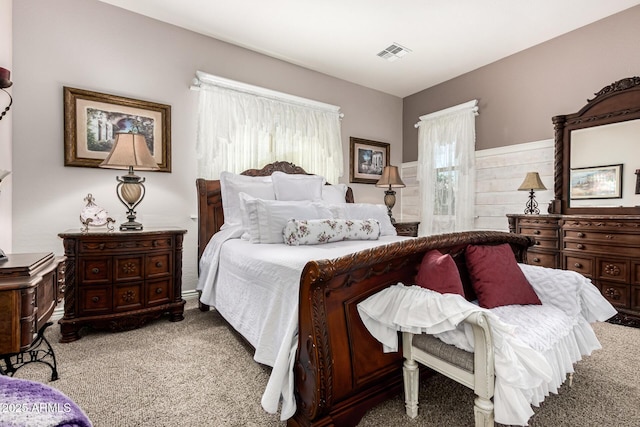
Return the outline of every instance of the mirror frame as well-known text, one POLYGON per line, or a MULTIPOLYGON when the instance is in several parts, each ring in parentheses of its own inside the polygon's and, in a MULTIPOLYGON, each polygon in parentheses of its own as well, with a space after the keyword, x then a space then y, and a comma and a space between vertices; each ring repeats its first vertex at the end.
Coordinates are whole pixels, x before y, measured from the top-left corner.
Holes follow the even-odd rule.
POLYGON ((640 77, 635 76, 617 81, 595 93, 593 99, 587 100, 587 104, 576 113, 565 115, 559 115, 552 118, 555 132, 554 187, 555 198, 548 213, 563 214, 608 215, 640 215, 640 207, 571 207, 569 202, 570 186, 571 132, 575 130, 639 119, 640 119, 640 77))

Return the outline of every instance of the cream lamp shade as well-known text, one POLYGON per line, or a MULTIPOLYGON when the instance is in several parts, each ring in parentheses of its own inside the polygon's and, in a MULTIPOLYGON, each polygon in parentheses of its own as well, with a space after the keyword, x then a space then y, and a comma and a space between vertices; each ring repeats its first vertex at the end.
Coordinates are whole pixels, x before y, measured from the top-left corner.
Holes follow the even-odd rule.
POLYGON ((118 198, 128 209, 127 215, 128 221, 120 225, 120 230, 124 231, 131 230, 143 230, 142 224, 136 221, 136 213, 134 209, 143 199, 146 191, 143 182, 146 180, 134 174, 134 170, 155 170, 159 168, 147 146, 146 138, 142 134, 132 133, 118 133, 116 137, 113 148, 104 161, 99 165, 101 168, 122 169, 128 169, 128 174, 121 177, 117 177, 118 184, 116 190, 118 198))
POLYGON ((539 214, 538 204, 535 199, 535 190, 547 190, 541 180, 538 172, 528 172, 523 182, 518 189, 520 191, 530 191, 529 198, 524 211, 525 214, 539 214))
POLYGON ((406 186, 400 177, 397 166, 385 166, 383 170, 381 178, 375 183, 376 187, 388 188, 385 192, 384 202, 387 207, 389 217, 392 223, 396 222, 392 215, 392 209, 396 202, 396 193, 392 188, 402 188, 406 186))

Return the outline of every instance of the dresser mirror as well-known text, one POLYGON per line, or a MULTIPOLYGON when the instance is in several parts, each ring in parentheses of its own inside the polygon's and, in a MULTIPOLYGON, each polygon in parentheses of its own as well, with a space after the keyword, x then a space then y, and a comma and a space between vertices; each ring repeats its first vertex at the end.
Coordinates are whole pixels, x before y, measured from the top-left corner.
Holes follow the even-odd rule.
POLYGON ((553 117, 555 132, 555 163, 554 186, 555 200, 550 209, 550 213, 598 215, 640 214, 640 194, 636 194, 636 170, 640 170, 640 76, 623 79, 603 88, 576 113, 553 117))

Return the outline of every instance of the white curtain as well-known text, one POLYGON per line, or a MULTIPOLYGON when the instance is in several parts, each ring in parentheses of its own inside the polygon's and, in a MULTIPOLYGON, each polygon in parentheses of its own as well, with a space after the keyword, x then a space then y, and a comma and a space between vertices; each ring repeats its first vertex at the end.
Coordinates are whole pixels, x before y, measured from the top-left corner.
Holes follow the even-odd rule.
POLYGON ((420 117, 418 128, 418 155, 417 178, 419 185, 421 214, 420 235, 427 235, 474 229, 475 181, 475 117, 477 109, 475 100, 458 106, 420 117))
POLYGON ((306 106, 301 97, 293 101, 207 83, 205 79, 199 78, 199 104, 197 142, 198 176, 209 179, 218 179, 220 171, 228 171, 238 173, 250 168, 259 168, 272 161, 288 161, 304 168, 307 172, 323 176, 331 183, 336 183, 343 174, 343 159, 340 129, 340 114, 337 107, 325 108, 319 103, 310 100, 306 106))

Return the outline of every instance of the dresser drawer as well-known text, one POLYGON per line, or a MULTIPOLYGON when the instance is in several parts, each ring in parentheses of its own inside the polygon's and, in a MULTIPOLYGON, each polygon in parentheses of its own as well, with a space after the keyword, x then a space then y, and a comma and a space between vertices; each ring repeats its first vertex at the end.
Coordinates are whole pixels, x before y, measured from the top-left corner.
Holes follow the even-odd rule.
POLYGON ((112 290, 111 286, 92 286, 88 287, 80 288, 80 292, 79 311, 81 315, 92 315, 106 313, 110 313, 112 306, 112 290))
POLYGON ((593 277, 593 260, 590 258, 586 258, 570 256, 565 256, 564 266, 568 270, 574 271, 582 274, 590 278, 593 277))
POLYGON ((633 310, 640 311, 640 286, 632 286, 631 289, 631 307, 629 307, 633 310))
POLYGON ((539 237, 558 238, 558 233, 557 228, 549 228, 527 227, 520 227, 520 234, 522 234, 534 237, 539 237))
POLYGON ((609 281, 628 283, 630 279, 630 261, 597 258, 597 267, 596 272, 597 278, 609 281))
POLYGON ((535 251, 529 250, 527 254, 527 264, 534 265, 551 268, 555 268, 557 264, 557 255, 550 253, 542 253, 535 251))
POLYGON ((564 238, 579 239, 608 244, 618 245, 618 244, 634 246, 640 246, 640 235, 638 234, 621 233, 619 230, 608 232, 606 230, 600 231, 595 231, 587 229, 575 230, 568 228, 564 230, 564 238))
POLYGON ((599 283, 598 287, 600 288, 601 292, 606 299, 614 306, 620 308, 630 308, 630 287, 626 285, 609 283, 604 283, 599 283))
POLYGON ((540 239, 536 237, 534 237, 534 247, 540 248, 553 249, 558 249, 558 240, 546 239, 540 239))
POLYGON ((85 258, 80 260, 79 267, 80 280, 82 284, 101 284, 110 283, 112 279, 112 272, 111 263, 112 261, 110 257, 101 257, 99 258, 85 258))
POLYGON ((169 276, 172 270, 172 257, 170 252, 163 253, 147 256, 146 261, 146 278, 156 278, 160 277, 169 276))
POLYGON ((144 277, 144 254, 119 257, 114 257, 114 266, 115 264, 114 273, 116 282, 129 281, 136 280, 141 281, 144 277))
POLYGON ((629 256, 630 249, 626 247, 610 245, 606 245, 595 241, 578 241, 565 239, 563 245, 566 250, 576 251, 597 254, 617 255, 624 256, 629 256))

